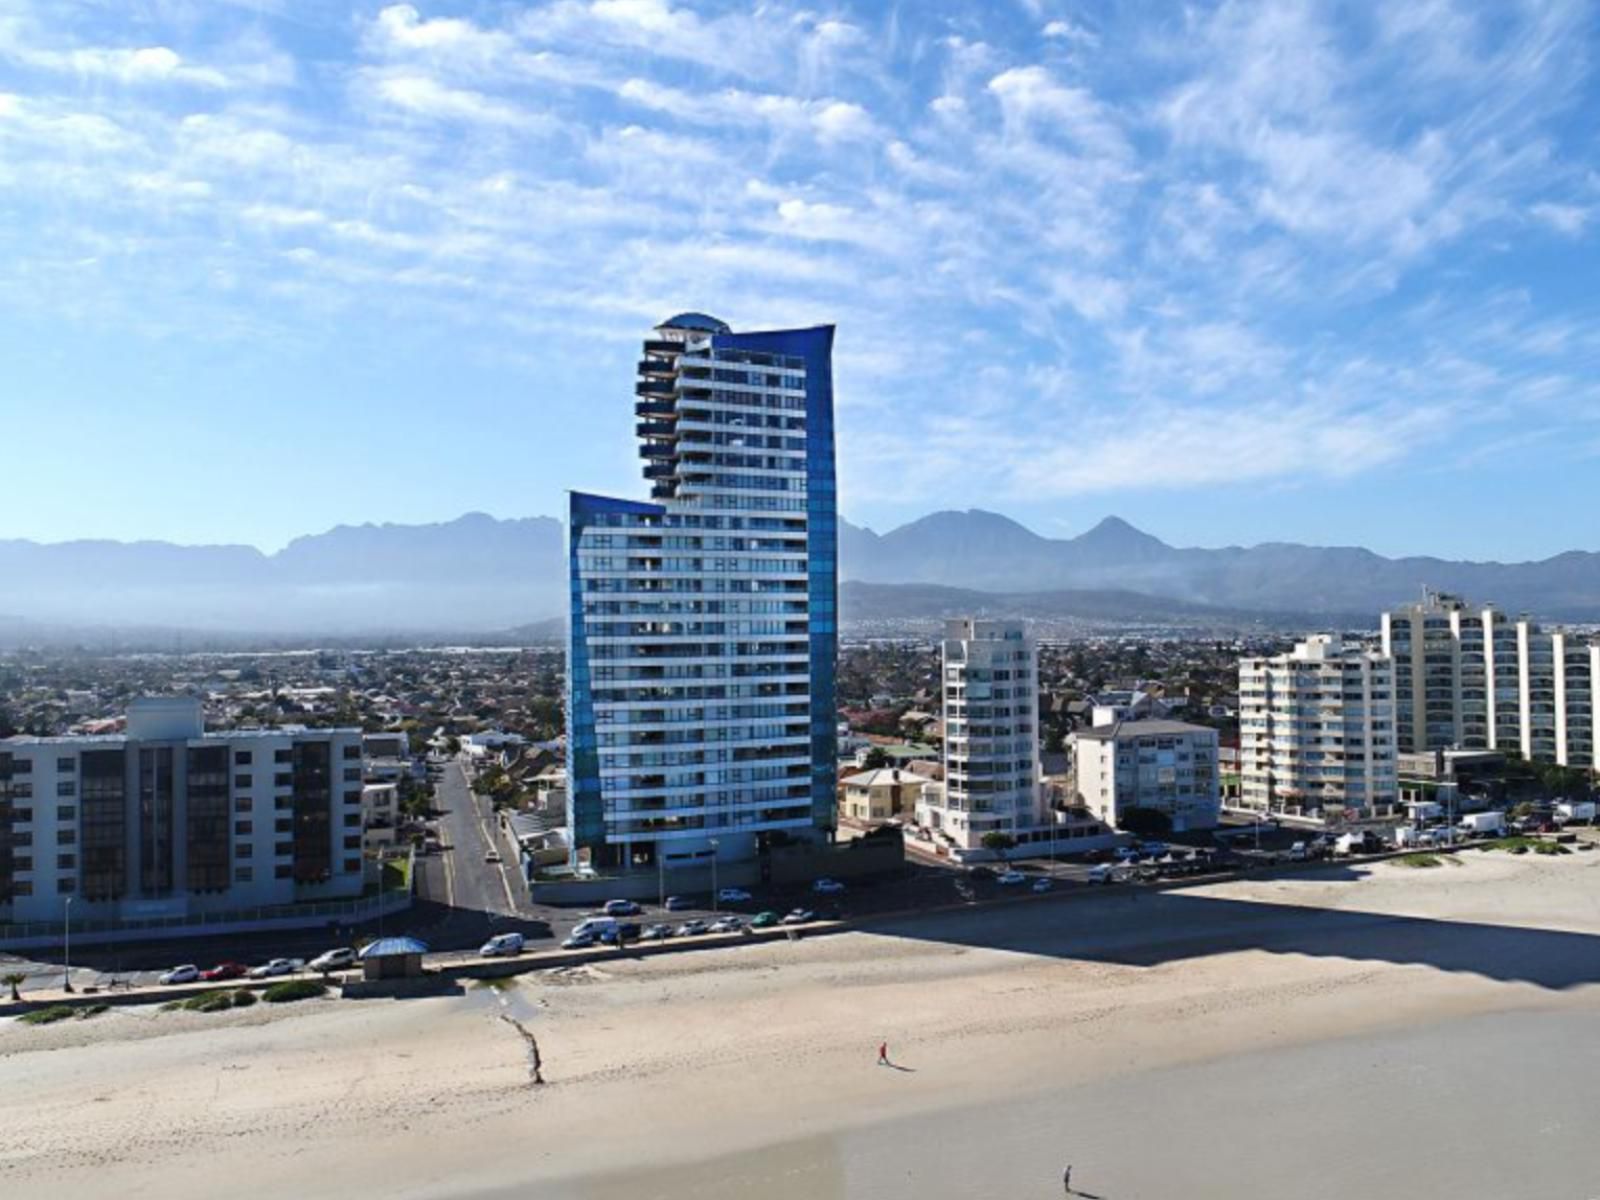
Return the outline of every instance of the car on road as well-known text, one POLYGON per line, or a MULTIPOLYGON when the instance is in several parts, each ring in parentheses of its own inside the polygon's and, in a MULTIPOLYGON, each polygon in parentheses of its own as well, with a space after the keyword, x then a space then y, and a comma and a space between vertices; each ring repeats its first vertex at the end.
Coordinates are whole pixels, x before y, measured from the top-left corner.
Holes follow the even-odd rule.
POLYGON ((191 964, 184 964, 170 969, 158 975, 158 982, 163 985, 173 985, 190 983, 200 981, 201 973, 197 965, 191 964))
POLYGON ((488 864, 497 864, 501 862, 501 856, 497 850, 491 849, 484 854, 484 862, 488 864))
POLYGON ((328 972, 352 968, 356 965, 357 957, 354 949, 347 947, 339 947, 324 952, 313 959, 308 965, 311 970, 318 972, 328 972))
POLYGON ((670 896, 666 898, 663 908, 667 911, 683 911, 695 908, 694 898, 682 896, 670 896))
POLYGON ((752 897, 750 893, 744 889, 735 887, 720 888, 717 899, 719 903, 745 903, 751 901, 752 897))
POLYGON ((642 933, 641 925, 636 922, 614 922, 610 927, 602 930, 599 935, 601 941, 607 944, 616 944, 619 939, 625 941, 635 941, 639 939, 642 933))
POLYGON ((670 924, 662 923, 656 923, 645 927, 641 934, 641 939, 655 941, 668 939, 674 936, 675 931, 670 924))
POLYGON ((1053 880, 1046 878, 1039 878, 1032 882, 1030 890, 1036 893, 1043 893, 1052 890, 1053 886, 1053 880))
POLYGON ((575 931, 566 938, 561 944, 561 949, 568 950, 573 950, 591 948, 597 944, 598 939, 595 934, 588 932, 579 932, 575 931))
POLYGON ((262 979, 294 974, 302 965, 299 961, 285 958, 276 958, 249 970, 249 977, 255 979, 262 979))
POLYGON ((1090 884, 1098 884, 1102 885, 1114 883, 1117 878, 1114 867, 1110 864, 1100 864, 1091 868, 1087 874, 1086 881, 1090 884))
POLYGON ((1113 855, 1114 861, 1119 863, 1138 862, 1142 856, 1140 851, 1133 847, 1122 846, 1114 848, 1113 855))
POLYGON ((781 918, 781 923, 785 925, 797 925, 811 922, 816 919, 816 914, 810 910, 802 908, 795 908, 781 918))
POLYGON ((770 910, 763 910, 755 915, 750 922, 752 928, 766 928, 776 926, 782 920, 777 912, 770 910))
POLYGON ((608 916, 618 917, 638 915, 643 911, 640 905, 632 900, 624 899, 614 899, 606 902, 603 908, 603 913, 608 916))
POLYGON ((231 961, 227 961, 218 964, 200 973, 199 978, 204 982, 221 981, 244 977, 248 971, 248 967, 244 964, 231 961))
POLYGON ((1015 886, 1025 884, 1028 880, 1026 875, 1016 870, 1006 870, 997 877, 997 882, 1002 885, 1009 886, 1015 886))
POLYGON ((524 939, 521 933, 515 931, 494 935, 479 948, 479 956, 514 956, 520 954, 524 947, 524 939))
POLYGON ((708 932, 710 927, 708 921, 696 919, 681 923, 676 931, 677 936, 695 936, 708 932))
POLYGON ((711 933, 722 933, 737 932, 745 926, 743 920, 736 916, 726 916, 718 919, 710 924, 707 931, 711 933))
POLYGON ((824 877, 816 880, 813 884, 812 891, 820 895, 841 894, 847 890, 844 884, 831 878, 824 877))

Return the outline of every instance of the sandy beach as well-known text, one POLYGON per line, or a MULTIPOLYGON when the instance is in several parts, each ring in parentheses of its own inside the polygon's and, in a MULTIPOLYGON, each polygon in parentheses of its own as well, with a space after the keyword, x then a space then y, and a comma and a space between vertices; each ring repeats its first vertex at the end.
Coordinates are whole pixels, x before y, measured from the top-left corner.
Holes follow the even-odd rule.
POLYGON ((895 1197, 1060 1195, 1064 1164, 1081 1194, 1095 1197, 1600 1196, 1589 1130, 1600 1013, 1600 852, 1555 859, 1469 853, 1457 865, 1419 871, 1389 864, 1140 895, 1125 891, 921 918, 845 935, 615 963, 524 978, 511 989, 413 1001, 319 1002, 216 1016, 134 1009, 42 1029, 0 1024, 0 1185, 18 1195, 197 1197, 282 1186, 345 1197, 895 1197), (526 1042, 508 1016, 537 1037, 547 1085, 530 1084, 526 1042), (896 1067, 874 1062, 885 1039, 896 1067))

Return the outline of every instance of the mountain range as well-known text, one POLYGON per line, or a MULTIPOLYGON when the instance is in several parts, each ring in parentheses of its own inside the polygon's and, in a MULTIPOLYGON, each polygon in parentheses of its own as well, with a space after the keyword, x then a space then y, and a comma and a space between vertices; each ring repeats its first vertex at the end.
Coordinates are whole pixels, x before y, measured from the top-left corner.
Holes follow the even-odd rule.
MULTIPOLYGON (((1000 514, 974 510, 936 512, 883 534, 840 521, 841 572, 843 618, 867 620, 936 616, 967 607, 1029 616, 1146 622, 1171 618, 1233 620, 1265 615, 1284 621, 1375 621, 1377 612, 1430 586, 1555 620, 1600 620, 1600 553, 1573 551, 1540 561, 1511 564, 1383 557, 1365 549, 1277 543, 1216 549, 1176 548, 1112 516, 1076 538, 1045 538, 1000 514)), ((273 555, 242 545, 184 546, 154 542, 0 540, 0 611, 35 627, 132 626, 270 634, 385 635, 412 631, 468 634, 544 625, 562 612, 566 590, 562 524, 552 518, 497 519, 474 512, 439 524, 343 526, 297 539, 273 555)))

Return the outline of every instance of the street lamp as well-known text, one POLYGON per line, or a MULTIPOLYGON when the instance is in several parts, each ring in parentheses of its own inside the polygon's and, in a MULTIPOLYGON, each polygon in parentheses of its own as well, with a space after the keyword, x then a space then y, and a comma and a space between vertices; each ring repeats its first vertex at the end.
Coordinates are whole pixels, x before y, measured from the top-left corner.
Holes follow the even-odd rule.
POLYGON ((664 860, 664 843, 658 839, 655 843, 655 852, 658 868, 658 907, 665 909, 664 860))
POLYGON ((719 839, 711 838, 708 843, 712 852, 712 880, 713 886, 712 891, 713 915, 716 916, 719 912, 719 893, 717 877, 717 851, 719 847, 719 839))
POLYGON ((63 991, 70 994, 74 991, 70 976, 70 907, 74 897, 68 896, 65 900, 64 960, 64 974, 63 991))

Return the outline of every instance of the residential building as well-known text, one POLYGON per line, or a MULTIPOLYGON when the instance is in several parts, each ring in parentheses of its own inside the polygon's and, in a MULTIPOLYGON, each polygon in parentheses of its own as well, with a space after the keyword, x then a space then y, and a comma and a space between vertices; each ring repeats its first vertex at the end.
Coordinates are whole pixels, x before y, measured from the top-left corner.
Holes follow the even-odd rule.
POLYGON ((1124 813, 1131 808, 1154 810, 1167 816, 1175 833, 1217 827, 1220 809, 1217 730, 1166 719, 1150 718, 1112 723, 1072 734, 1077 792, 1086 807, 1103 821, 1121 829, 1124 813))
POLYGON ((571 596, 568 689, 570 843, 574 862, 615 869, 688 866, 712 856, 731 861, 756 856, 776 835, 825 840, 835 828, 837 542, 830 327, 742 334, 703 314, 685 312, 656 328, 644 343, 635 406, 649 502, 572 493, 569 526, 571 596))
POLYGON ((1091 728, 1113 725, 1119 722, 1168 717, 1171 711, 1163 700, 1141 689, 1124 690, 1100 693, 1092 697, 1091 728))
POLYGON ((960 849, 979 848, 986 833, 1002 833, 1018 841, 1029 841, 1053 819, 1045 803, 1040 771, 1037 712, 1037 648, 1021 623, 968 618, 948 621, 942 645, 943 712, 946 734, 943 751, 944 783, 926 788, 917 808, 917 822, 960 849))
POLYGON ((380 782, 363 784, 361 801, 364 850, 371 852, 382 852, 393 849, 398 841, 399 812, 398 785, 392 782, 380 782))
POLYGON ((1241 808, 1320 822, 1388 815, 1397 803, 1393 662, 1387 656, 1345 643, 1338 635, 1317 635, 1295 646, 1291 652, 1269 658, 1247 658, 1240 661, 1241 808))
POLYGON ((1594 688, 1600 677, 1600 642, 1561 629, 1545 630, 1524 615, 1513 619, 1491 605, 1475 608, 1459 596, 1428 591, 1421 602, 1384 612, 1381 619, 1383 651, 1394 660, 1397 748, 1412 753, 1444 748, 1513 751, 1529 759, 1592 769, 1596 766, 1595 747, 1600 741, 1600 709, 1595 705, 1594 688))
POLYGON ((292 727, 205 732, 200 701, 186 697, 139 699, 130 704, 123 734, 0 740, 0 922, 59 921, 70 896, 74 920, 120 920, 174 917, 361 895, 363 885, 362 750, 360 730, 292 727))
POLYGON ((879 823, 894 819, 914 817, 916 804, 924 786, 933 781, 922 775, 898 768, 880 768, 847 776, 840 782, 843 793, 843 817, 859 823, 879 823))

